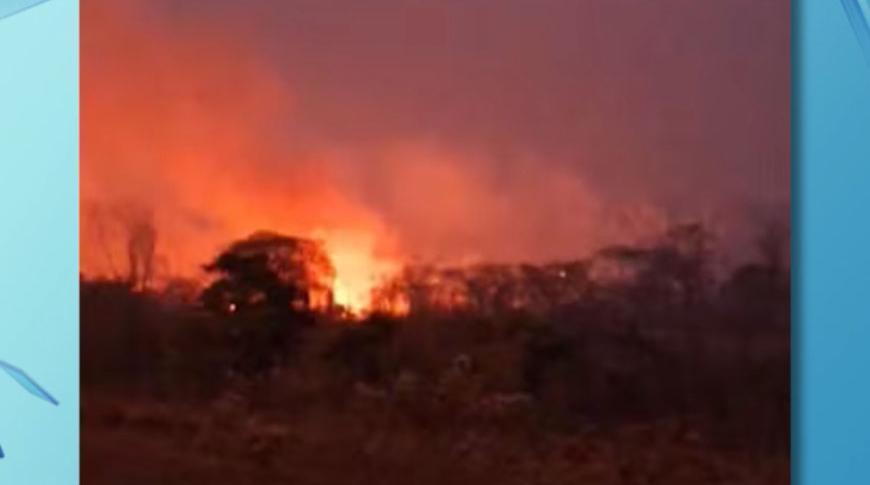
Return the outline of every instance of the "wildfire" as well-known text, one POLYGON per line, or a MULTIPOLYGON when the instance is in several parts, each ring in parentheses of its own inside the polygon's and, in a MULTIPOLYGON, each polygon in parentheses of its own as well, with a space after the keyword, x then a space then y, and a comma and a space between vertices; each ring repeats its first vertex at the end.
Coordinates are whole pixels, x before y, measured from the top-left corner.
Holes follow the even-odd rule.
MULTIPOLYGON (((223 25, 164 15, 154 3, 144 0, 96 0, 82 3, 81 76, 81 198, 80 266, 84 276, 122 278, 131 273, 152 287, 173 280, 202 278, 202 265, 235 240, 261 230, 323 241, 335 270, 331 299, 354 314, 364 314, 374 309, 403 314, 411 305, 405 296, 373 297, 372 292, 402 269, 407 255, 452 263, 472 254, 500 260, 561 256, 591 246, 602 225, 597 224, 598 202, 582 181, 554 169, 538 170, 533 158, 506 172, 490 156, 403 132, 371 137, 321 132, 325 120, 312 115, 310 96, 243 31, 229 36, 223 25), (131 248, 153 254, 130 257, 131 248)), ((437 299, 454 305, 466 298, 452 288, 437 299)), ((359 123, 362 132, 375 125, 359 123)), ((352 102, 343 113, 353 114, 352 102)))
POLYGON ((326 247, 335 268, 335 279, 333 285, 333 296, 335 303, 343 307, 355 315, 363 315, 372 309, 373 301, 373 292, 380 284, 398 272, 401 267, 401 261, 397 258, 376 257, 373 239, 369 236, 360 238, 355 242, 346 238, 326 239, 326 247))
POLYGON ((264 230, 323 241, 335 268, 333 300, 355 314, 365 313, 371 306, 371 289, 401 266, 390 235, 379 218, 343 182, 342 165, 332 162, 330 153, 298 143, 286 127, 298 122, 293 107, 297 96, 245 40, 226 37, 221 31, 183 28, 147 15, 149 3, 102 1, 83 5, 82 65, 81 272, 88 277, 126 278, 130 273, 156 287, 173 279, 201 279, 202 265, 236 239, 264 230), (152 255, 131 255, 131 248, 151 251, 152 255))

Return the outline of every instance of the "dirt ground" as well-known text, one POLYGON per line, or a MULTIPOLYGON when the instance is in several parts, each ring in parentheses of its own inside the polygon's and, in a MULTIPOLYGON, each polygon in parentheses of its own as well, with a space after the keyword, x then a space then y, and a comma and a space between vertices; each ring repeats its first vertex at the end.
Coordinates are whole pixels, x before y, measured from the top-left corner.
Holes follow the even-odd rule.
POLYGON ((789 483, 788 457, 763 456, 710 450, 703 445, 703 437, 663 424, 635 426, 609 432, 537 437, 490 429, 440 430, 418 429, 404 425, 388 430, 371 428, 373 421, 354 416, 309 415, 293 419, 267 421, 248 416, 241 425, 227 424, 210 409, 201 412, 187 407, 171 408, 159 403, 130 405, 104 403, 86 405, 82 425, 82 479, 87 485, 158 485, 383 484, 478 484, 485 481, 502 484, 533 484, 696 485, 707 484, 784 485, 789 483))

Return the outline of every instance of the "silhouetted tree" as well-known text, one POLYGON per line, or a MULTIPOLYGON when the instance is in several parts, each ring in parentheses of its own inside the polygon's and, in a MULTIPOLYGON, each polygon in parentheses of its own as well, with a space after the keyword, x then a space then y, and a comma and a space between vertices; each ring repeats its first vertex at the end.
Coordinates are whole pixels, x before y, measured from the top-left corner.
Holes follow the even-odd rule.
POLYGON ((155 264, 155 253, 157 238, 157 233, 150 217, 127 221, 128 284, 135 290, 144 290, 149 287, 154 276, 155 264))
POLYGON ((151 209, 136 202, 82 202, 82 220, 87 222, 83 228, 83 235, 98 253, 104 267, 98 276, 126 284, 133 291, 143 291, 151 287, 157 271, 157 233, 151 209), (122 263, 126 258, 126 266, 122 263))
POLYGON ((763 223, 755 240, 758 259, 744 264, 736 268, 722 287, 724 302, 732 313, 741 313, 750 317, 740 319, 747 322, 764 321, 787 325, 790 318, 789 312, 790 300, 790 232, 787 221, 774 220, 763 223))
POLYGON ((203 268, 218 277, 202 292, 201 299, 207 309, 228 316, 226 320, 233 353, 230 364, 233 371, 246 375, 256 375, 282 363, 298 345, 300 327, 313 322, 313 311, 328 310, 332 305, 332 286, 335 270, 321 242, 267 232, 257 232, 246 238, 233 243, 203 268))
POLYGON ((203 268, 219 277, 202 293, 202 302, 213 311, 235 313, 257 308, 295 312, 305 312, 318 309, 328 309, 332 304, 332 286, 335 275, 335 270, 321 242, 267 232, 258 232, 233 244, 203 268))
POLYGON ((696 303, 709 289, 713 281, 711 270, 713 236, 701 223, 689 223, 672 226, 655 245, 648 247, 622 246, 613 246, 600 250, 597 257, 616 262, 621 267, 631 291, 627 293, 634 305, 651 303, 662 304, 682 302, 687 304, 696 303))

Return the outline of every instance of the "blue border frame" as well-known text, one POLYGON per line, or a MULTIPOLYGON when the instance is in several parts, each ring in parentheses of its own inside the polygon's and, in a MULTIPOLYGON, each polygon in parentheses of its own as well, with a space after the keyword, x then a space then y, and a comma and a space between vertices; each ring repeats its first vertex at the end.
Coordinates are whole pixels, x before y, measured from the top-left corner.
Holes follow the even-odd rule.
POLYGON ((0 358, 24 369, 53 394, 44 396, 17 368, 9 368, 15 381, 4 376, 0 381, 0 440, 7 455, 0 462, 0 483, 62 485, 79 482, 78 275, 78 0, 0 0, 0 162, 4 171, 0 177, 0 345, 0 358), (61 406, 49 406, 20 389, 19 383, 51 402, 56 396, 61 406))
POLYGON ((794 10, 793 170, 795 246, 793 381, 793 481, 802 484, 870 484, 870 387, 870 227, 866 212, 870 205, 870 68, 842 3, 828 0, 794 0, 794 10))

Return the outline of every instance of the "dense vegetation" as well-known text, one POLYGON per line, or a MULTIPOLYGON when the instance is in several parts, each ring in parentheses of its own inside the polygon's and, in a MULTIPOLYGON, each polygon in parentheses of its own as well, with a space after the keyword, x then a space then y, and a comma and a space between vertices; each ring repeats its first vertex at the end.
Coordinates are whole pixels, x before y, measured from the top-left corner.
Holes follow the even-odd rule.
POLYGON ((205 267, 215 276, 205 290, 174 284, 158 292, 122 281, 81 281, 84 478, 88 483, 394 483, 613 483, 617 484, 788 483, 789 423, 789 273, 787 239, 768 232, 760 238, 758 260, 717 275, 710 235, 698 224, 680 225, 645 247, 608 247, 587 260, 541 265, 485 265, 462 268, 413 267, 383 285, 376 294, 376 312, 360 319, 333 305, 328 285, 333 271, 325 253, 312 242, 263 232, 234 244, 205 267))

